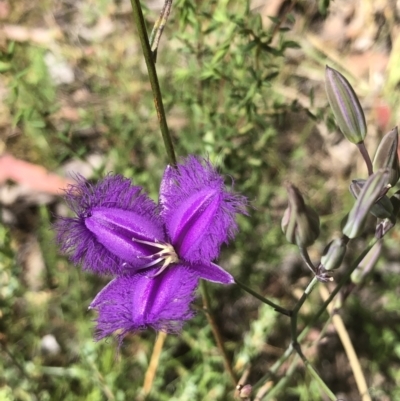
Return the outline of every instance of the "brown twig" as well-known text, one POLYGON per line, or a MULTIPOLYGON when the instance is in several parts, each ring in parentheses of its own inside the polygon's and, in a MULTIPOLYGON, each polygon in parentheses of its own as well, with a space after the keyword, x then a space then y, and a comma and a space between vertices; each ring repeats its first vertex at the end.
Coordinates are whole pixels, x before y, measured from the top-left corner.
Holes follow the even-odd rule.
POLYGON ((287 9, 286 11, 285 9, 284 15, 280 18, 278 23, 275 26, 271 35, 271 41, 275 36, 286 19, 288 14, 292 11, 294 7, 297 2, 297 0, 293 0, 287 9))

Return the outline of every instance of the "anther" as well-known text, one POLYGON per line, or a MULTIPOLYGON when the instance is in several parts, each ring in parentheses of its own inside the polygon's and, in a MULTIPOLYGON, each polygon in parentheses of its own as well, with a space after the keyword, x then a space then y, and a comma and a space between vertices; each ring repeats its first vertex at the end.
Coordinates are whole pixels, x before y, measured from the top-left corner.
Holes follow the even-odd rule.
POLYGON ((168 243, 154 242, 139 240, 135 238, 132 238, 132 241, 160 249, 160 251, 150 255, 144 256, 140 256, 137 258, 148 259, 152 259, 157 258, 151 261, 147 264, 141 267, 146 268, 154 266, 163 261, 164 262, 160 268, 151 278, 155 277, 162 273, 169 265, 175 263, 179 261, 179 259, 172 245, 168 243))

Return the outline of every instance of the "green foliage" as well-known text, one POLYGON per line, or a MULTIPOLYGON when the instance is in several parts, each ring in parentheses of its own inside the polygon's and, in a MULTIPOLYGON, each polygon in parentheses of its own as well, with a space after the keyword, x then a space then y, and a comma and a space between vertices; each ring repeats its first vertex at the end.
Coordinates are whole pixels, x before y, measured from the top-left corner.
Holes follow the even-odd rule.
MULTIPOLYGON (((280 27, 281 18, 272 18, 272 29, 263 28, 260 14, 249 10, 249 2, 176 0, 173 4, 173 11, 162 38, 157 63, 168 119, 178 156, 190 154, 207 155, 227 176, 227 184, 235 183, 235 188, 251 200, 250 217, 239 217, 240 232, 235 243, 223 252, 220 263, 258 292, 271 295, 284 305, 294 305, 298 287, 304 288, 304 282, 296 280, 304 273, 299 266, 293 274, 290 268, 293 249, 284 242, 279 223, 285 205, 282 185, 290 167, 310 185, 308 197, 312 202, 329 203, 331 196, 324 187, 328 178, 317 171, 307 171, 310 161, 307 142, 314 123, 325 119, 331 129, 334 121, 321 110, 304 110, 308 120, 302 121, 297 100, 289 101, 278 88, 284 82, 294 86, 297 76, 286 76, 287 52, 300 47, 286 26, 280 27), (295 135, 287 135, 290 124, 295 135)), ((119 2, 86 0, 79 7, 63 4, 65 37, 58 42, 60 52, 74 69, 76 79, 73 84, 56 86, 49 73, 44 56, 56 48, 9 41, 0 56, 0 69, 7 89, 10 126, 19 134, 7 140, 8 151, 19 157, 55 170, 69 160, 87 160, 89 155, 101 154, 101 164, 94 168, 94 179, 112 170, 133 179, 156 199, 161 175, 167 160, 159 133, 154 105, 130 16, 119 2), (74 36, 74 29, 81 24, 93 30, 103 17, 113 20, 116 29, 109 36, 86 43, 86 39, 74 36), (73 120, 57 115, 65 106, 73 108, 79 116, 73 120)), ((29 212, 34 221, 27 231, 38 241, 45 267, 41 274, 39 289, 32 289, 27 282, 25 268, 20 259, 21 226, 0 227, 0 401, 75 400, 143 401, 141 391, 156 334, 147 332, 127 337, 119 351, 112 340, 93 342, 93 313, 86 310, 94 296, 107 281, 82 272, 58 253, 50 227, 54 220, 55 204, 30 207, 29 212), (43 345, 44 336, 51 334, 58 341, 60 352, 50 353, 43 345)), ((186 325, 181 335, 167 337, 148 401, 234 400, 234 391, 201 305, 196 301, 197 316, 186 325)), ((290 343, 289 320, 257 301, 250 301, 236 288, 211 286, 212 303, 233 367, 239 377, 247 367, 253 368, 249 382, 257 384, 290 343)), ((400 395, 394 383, 399 381, 400 348, 398 338, 398 274, 380 272, 382 282, 377 295, 367 293, 368 302, 352 304, 351 316, 358 316, 354 326, 362 327, 368 343, 360 351, 370 379, 384 375, 388 383, 371 389, 372 396, 397 399, 400 395), (386 301, 368 315, 370 297, 377 301, 383 297, 386 301)), ((321 400, 321 390, 309 374, 300 369, 290 376, 275 400, 321 400)), ((315 295, 298 321, 301 327, 318 307, 320 300, 315 295)), ((338 217, 328 207, 322 221, 332 222, 339 228, 338 217)), ((318 5, 322 14, 328 11, 329 0, 319 0, 318 5)), ((339 345, 325 360, 334 360, 342 351, 339 345)), ((150 27, 156 14, 146 9, 150 27)), ((391 248, 397 248, 398 237, 393 233, 391 248)), ((288 25, 293 24, 295 16, 288 14, 288 25)), ((286 366, 273 379, 286 374, 286 366)), ((324 367, 316 355, 314 364, 324 367)), ((313 106, 313 88, 308 95, 313 106)))

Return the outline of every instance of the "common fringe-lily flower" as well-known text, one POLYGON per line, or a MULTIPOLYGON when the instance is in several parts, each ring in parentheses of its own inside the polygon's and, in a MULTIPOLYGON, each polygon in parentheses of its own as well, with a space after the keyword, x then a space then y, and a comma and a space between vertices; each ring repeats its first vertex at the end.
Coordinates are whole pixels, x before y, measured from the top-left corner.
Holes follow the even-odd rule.
POLYGON ((137 331, 149 327, 170 332, 178 331, 185 320, 194 316, 190 307, 199 278, 223 284, 233 283, 233 276, 211 261, 218 257, 221 245, 233 238, 238 229, 235 218, 237 213, 246 214, 246 198, 226 190, 222 178, 208 161, 191 156, 175 167, 168 166, 162 180, 158 205, 142 192, 142 188, 131 184, 130 180, 118 175, 110 175, 93 186, 80 176, 76 185, 72 185, 67 189, 65 199, 77 217, 71 218, 60 218, 56 224, 57 240, 62 251, 70 255, 70 260, 97 274, 110 274, 116 276, 96 297, 89 307, 99 311, 97 322, 97 339, 102 338, 118 330, 120 339, 129 331, 137 331))

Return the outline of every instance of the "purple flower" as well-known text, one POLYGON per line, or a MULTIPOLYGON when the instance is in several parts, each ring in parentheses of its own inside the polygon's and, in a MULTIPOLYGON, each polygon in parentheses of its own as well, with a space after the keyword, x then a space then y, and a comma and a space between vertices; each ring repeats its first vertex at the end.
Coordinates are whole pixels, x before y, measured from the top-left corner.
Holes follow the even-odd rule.
POLYGON ((221 245, 233 238, 237 231, 236 213, 245 213, 246 198, 227 191, 222 178, 208 161, 191 156, 175 167, 167 167, 161 184, 159 205, 155 204, 139 187, 132 185, 129 179, 119 176, 108 176, 94 186, 80 177, 78 183, 69 187, 66 193, 67 203, 76 214, 76 218, 61 218, 56 225, 57 237, 61 250, 69 254, 72 262, 82 264, 83 268, 99 274, 111 274, 117 277, 97 295, 90 307, 99 309, 98 328, 98 338, 103 337, 120 328, 122 334, 148 327, 170 331, 179 329, 183 321, 191 317, 190 304, 199 278, 223 284, 233 283, 233 276, 211 261, 218 257, 221 245))

